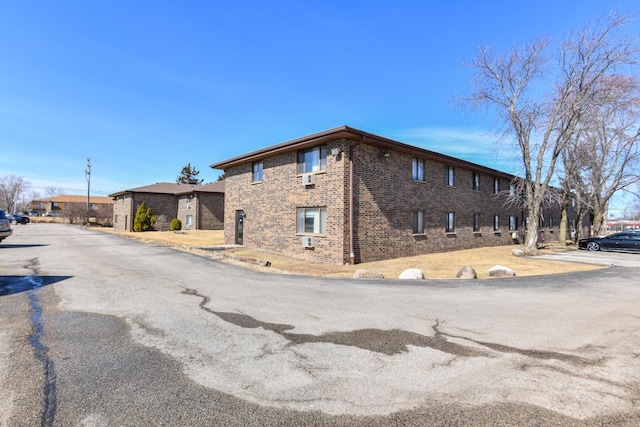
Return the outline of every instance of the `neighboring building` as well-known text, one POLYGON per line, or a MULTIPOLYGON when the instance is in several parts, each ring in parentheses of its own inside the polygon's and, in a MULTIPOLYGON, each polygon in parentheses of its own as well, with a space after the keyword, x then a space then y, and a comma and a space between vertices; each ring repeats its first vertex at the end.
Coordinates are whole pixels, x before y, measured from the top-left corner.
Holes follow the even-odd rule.
MULTIPOLYGON (((246 154, 211 165, 225 172, 225 242, 300 258, 330 263, 365 262, 459 249, 510 244, 522 240, 524 212, 505 204, 513 175, 476 164, 391 140, 346 126, 342 126, 246 154)), ((560 215, 558 211, 545 210, 544 230, 547 239, 557 239, 560 215)))
MULTIPOLYGON (((64 216, 81 217, 86 214, 87 204, 87 196, 69 195, 59 195, 61 196, 50 197, 33 200, 30 205, 30 210, 37 211, 39 215, 43 215, 49 212, 55 216, 64 216)), ((89 201, 90 216, 105 218, 112 218, 114 202, 110 197, 102 196, 90 196, 89 201)))
POLYGON ((164 215, 169 222, 176 217, 181 220, 183 229, 187 230, 194 229, 222 230, 224 226, 225 181, 223 181, 202 185, 166 183, 159 183, 118 192, 110 195, 115 203, 113 214, 113 229, 119 231, 133 231, 133 221, 137 208, 144 202, 154 215, 164 215))

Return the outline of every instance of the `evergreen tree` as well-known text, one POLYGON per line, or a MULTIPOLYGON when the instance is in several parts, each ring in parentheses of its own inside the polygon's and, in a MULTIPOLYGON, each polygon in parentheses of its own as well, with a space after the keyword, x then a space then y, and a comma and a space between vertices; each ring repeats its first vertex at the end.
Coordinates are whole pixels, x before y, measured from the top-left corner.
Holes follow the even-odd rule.
POLYGON ((156 221, 158 215, 153 215, 150 208, 146 207, 145 203, 143 201, 138 208, 135 215, 134 220, 133 230, 136 232, 147 231, 151 228, 156 221))
POLYGON ((189 163, 183 167, 181 173, 176 179, 176 183, 181 184, 185 184, 200 185, 203 181, 203 179, 198 179, 197 176, 200 172, 193 167, 189 163))

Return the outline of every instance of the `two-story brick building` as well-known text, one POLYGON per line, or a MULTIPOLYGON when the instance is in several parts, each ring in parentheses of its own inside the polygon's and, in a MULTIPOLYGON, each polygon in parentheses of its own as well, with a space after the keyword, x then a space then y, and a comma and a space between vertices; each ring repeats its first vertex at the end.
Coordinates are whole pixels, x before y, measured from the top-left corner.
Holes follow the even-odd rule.
MULTIPOLYGON (((225 172, 225 241, 300 258, 331 263, 364 262, 469 248, 510 244, 521 240, 523 211, 505 204, 513 175, 466 161, 395 141, 346 126, 342 126, 256 151, 211 165, 225 172)), ((546 209, 543 226, 548 239, 557 235, 561 212, 546 209)))
POLYGON ((181 220, 183 229, 188 230, 193 229, 220 230, 224 228, 225 182, 218 182, 202 185, 178 184, 165 182, 134 188, 109 195, 114 200, 113 221, 113 229, 119 231, 133 231, 133 221, 137 208, 144 202, 151 210, 154 215, 165 215, 168 221, 177 218, 181 220))

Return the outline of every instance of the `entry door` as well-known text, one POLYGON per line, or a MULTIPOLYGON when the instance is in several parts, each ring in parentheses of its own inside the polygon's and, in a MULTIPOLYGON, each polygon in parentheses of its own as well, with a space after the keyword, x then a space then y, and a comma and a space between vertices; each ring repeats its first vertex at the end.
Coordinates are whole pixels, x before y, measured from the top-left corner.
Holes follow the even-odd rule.
POLYGON ((235 234, 235 243, 238 245, 243 245, 243 226, 245 215, 244 211, 243 210, 240 210, 236 211, 235 234))

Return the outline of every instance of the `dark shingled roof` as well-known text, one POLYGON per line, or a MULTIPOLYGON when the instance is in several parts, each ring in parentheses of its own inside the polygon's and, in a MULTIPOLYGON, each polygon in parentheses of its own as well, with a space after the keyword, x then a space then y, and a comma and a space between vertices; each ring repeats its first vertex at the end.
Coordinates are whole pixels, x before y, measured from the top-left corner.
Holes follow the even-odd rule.
POLYGON ((228 168, 251 162, 259 161, 265 158, 281 153, 295 151, 322 144, 338 139, 347 139, 386 149, 391 149, 418 157, 433 160, 447 165, 465 168, 472 171, 488 173, 495 176, 510 179, 515 178, 511 174, 474 163, 396 141, 344 125, 339 127, 303 137, 248 153, 210 165, 211 168, 224 170, 228 168))
POLYGON ((114 197, 130 193, 148 193, 163 194, 178 195, 194 193, 225 193, 225 185, 224 181, 219 181, 203 185, 183 184, 171 183, 163 182, 134 188, 114 193, 108 196, 110 197, 114 197))

